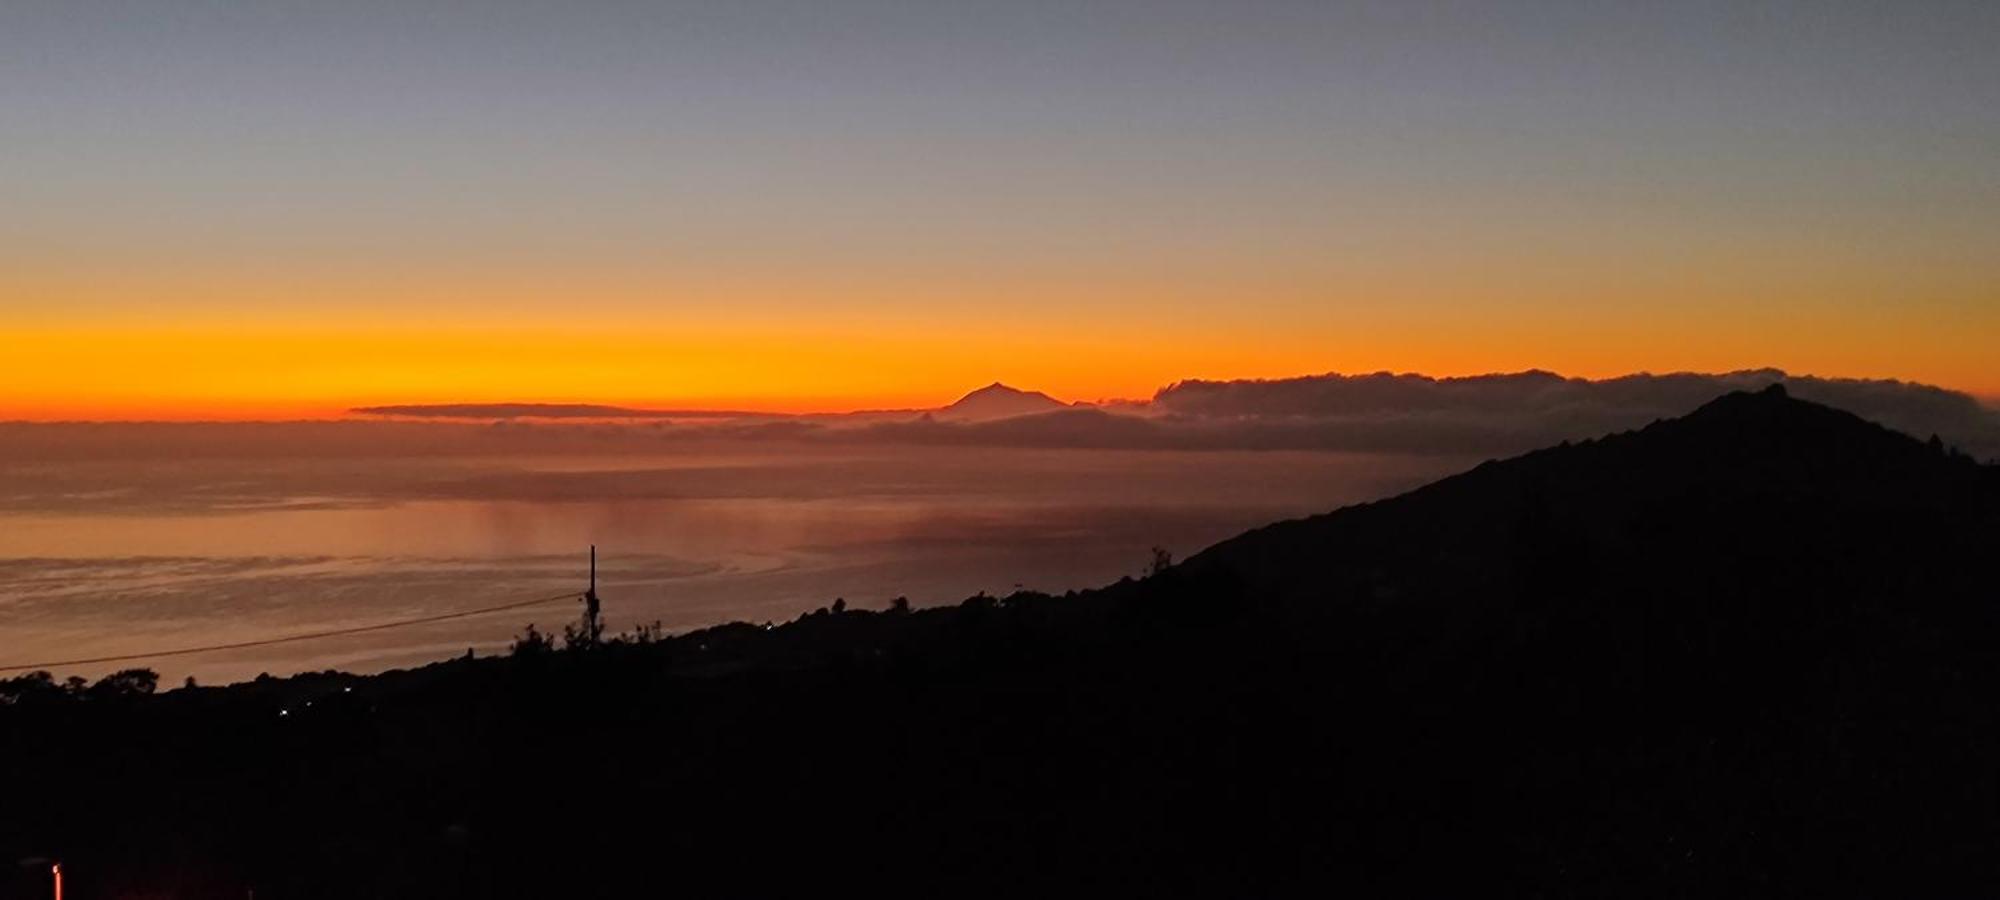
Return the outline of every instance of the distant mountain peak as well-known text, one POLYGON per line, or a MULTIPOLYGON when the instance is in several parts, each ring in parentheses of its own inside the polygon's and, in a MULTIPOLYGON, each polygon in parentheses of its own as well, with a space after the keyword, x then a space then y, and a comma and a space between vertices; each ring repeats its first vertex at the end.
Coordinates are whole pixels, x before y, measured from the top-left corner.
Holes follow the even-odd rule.
POLYGON ((1067 408, 1067 404, 1039 391, 1025 391, 996 381, 988 385, 974 390, 938 412, 942 416, 964 419, 993 419, 1027 415, 1067 408))
POLYGON ((1837 431, 1848 439, 1877 439, 1895 433, 1886 428, 1847 411, 1792 396, 1782 384, 1773 383, 1760 389, 1731 392, 1711 400, 1678 421, 1683 429, 1713 429, 1731 426, 1781 430, 1801 438, 1824 438, 1837 431))
POLYGON ((1043 393, 1026 391, 995 381, 986 386, 971 391, 957 402, 962 403, 979 397, 996 395, 1007 396, 1035 396, 1053 400, 1043 393))

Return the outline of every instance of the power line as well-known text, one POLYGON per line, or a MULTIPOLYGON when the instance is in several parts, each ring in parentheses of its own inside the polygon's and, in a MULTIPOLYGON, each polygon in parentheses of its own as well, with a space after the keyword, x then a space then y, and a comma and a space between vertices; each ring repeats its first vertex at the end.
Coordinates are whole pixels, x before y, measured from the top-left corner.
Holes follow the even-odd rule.
POLYGON ((582 593, 573 591, 553 596, 409 619, 273 638, 175 649, 162 651, 68 660, 20 664, 0 665, 0 672, 45 669, 186 655, 218 651, 257 647, 378 631, 470 617, 577 598, 582 593))

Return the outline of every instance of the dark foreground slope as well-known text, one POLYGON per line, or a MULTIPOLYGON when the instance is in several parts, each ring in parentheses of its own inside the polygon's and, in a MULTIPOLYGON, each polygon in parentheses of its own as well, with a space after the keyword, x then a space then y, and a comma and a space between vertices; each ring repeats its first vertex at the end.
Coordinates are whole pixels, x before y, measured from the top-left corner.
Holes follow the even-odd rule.
MULTIPOLYGON (((2000 639, 1992 548, 2000 545, 2000 481, 1995 471, 1836 411, 1769 394, 1727 396, 1678 421, 1485 466, 1402 497, 1246 533, 1149 580, 1063 597, 1023 595, 908 613, 820 612, 774 630, 733 625, 653 644, 446 664, 372 678, 318 676, 126 701, 47 702, 0 709, 0 853, 64 858, 71 896, 306 897, 788 896, 843 888, 931 895, 1237 896, 1322 894, 1567 896, 1983 894, 2000 881, 2000 639)), ((0 896, 44 896, 37 871, 0 877, 0 896)))

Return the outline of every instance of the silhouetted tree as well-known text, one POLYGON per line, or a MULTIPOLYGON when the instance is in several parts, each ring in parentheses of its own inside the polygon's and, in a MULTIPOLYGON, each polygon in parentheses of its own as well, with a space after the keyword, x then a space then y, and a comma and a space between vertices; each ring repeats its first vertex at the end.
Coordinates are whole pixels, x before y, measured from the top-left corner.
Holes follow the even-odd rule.
POLYGON ((643 645, 651 644, 661 639, 665 633, 661 622, 657 620, 650 624, 641 624, 635 627, 632 631, 623 633, 613 639, 613 643, 623 643, 643 645))
POLYGON ((892 600, 888 611, 893 614, 906 614, 910 612, 910 602, 906 596, 898 596, 892 600))
POLYGON ((87 690, 88 696, 95 698, 113 698, 149 695, 156 691, 158 680, 158 674, 150 669, 136 668, 118 671, 102 678, 87 690))
POLYGON ((0 681, 0 705, 12 705, 61 699, 64 695, 62 688, 56 684, 52 675, 46 671, 37 671, 0 681))
POLYGON ((599 646, 603 641, 604 621, 599 617, 596 602, 592 602, 581 615, 576 623, 565 624, 562 631, 563 647, 567 650, 585 650, 599 646))
POLYGON ((1173 558, 1171 552, 1162 547, 1156 546, 1151 549, 1152 556, 1147 575, 1154 576, 1161 574, 1173 566, 1173 558))
POLYGON ((538 631, 535 625, 530 623, 522 634, 515 639, 510 648, 510 653, 515 656, 538 656, 554 650, 554 643, 551 637, 538 631))

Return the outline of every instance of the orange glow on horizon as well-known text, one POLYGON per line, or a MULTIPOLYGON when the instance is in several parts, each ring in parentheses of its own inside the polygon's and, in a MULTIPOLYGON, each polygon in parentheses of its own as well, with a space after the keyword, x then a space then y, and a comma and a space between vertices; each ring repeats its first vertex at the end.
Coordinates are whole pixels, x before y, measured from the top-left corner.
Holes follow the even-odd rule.
POLYGON ((1450 376, 1542 369, 1577 377, 1772 367, 1824 377, 1895 378, 2000 398, 2000 369, 1988 361, 2000 318, 1985 267, 1880 265, 1861 255, 1755 252, 1759 244, 1662 243, 1616 253, 1589 240, 1557 240, 1523 220, 1510 240, 1451 241, 1450 233, 1374 221, 1330 250, 1304 238, 1260 249, 1251 230, 1193 253, 1081 253, 1057 259, 959 254, 752 256, 686 266, 518 251, 392 265, 233 254, 227 266, 202 253, 172 264, 124 244, 23 263, 8 276, 9 309, 0 313, 0 420, 339 419, 355 406, 431 403, 542 402, 807 413, 939 406, 994 380, 1068 400, 1142 399, 1174 381, 1390 371, 1450 376))
POLYGON ((1897 370, 1873 332, 1829 343, 1834 350, 1774 357, 1757 353, 1755 336, 1697 338, 1657 328, 1618 332, 1484 325, 1473 335, 1425 333, 1418 325, 1380 326, 1368 332, 1280 335, 1159 328, 1150 334, 1112 334, 1108 328, 1048 333, 993 327, 940 337, 934 329, 883 327, 707 327, 685 330, 638 326, 623 329, 493 328, 420 329, 377 327, 309 329, 281 323, 250 327, 51 327, 11 330, 0 343, 9 364, 0 420, 255 420, 344 418, 352 407, 394 404, 536 402, 793 413, 935 407, 994 380, 1072 400, 1144 399, 1162 386, 1187 378, 1278 378, 1327 372, 1405 371, 1447 376, 1541 368, 1572 376, 1607 377, 1638 371, 1721 371, 1774 365, 1797 374, 1914 379, 1991 396, 2000 392, 1992 373, 1934 363, 1928 370, 1897 370))

